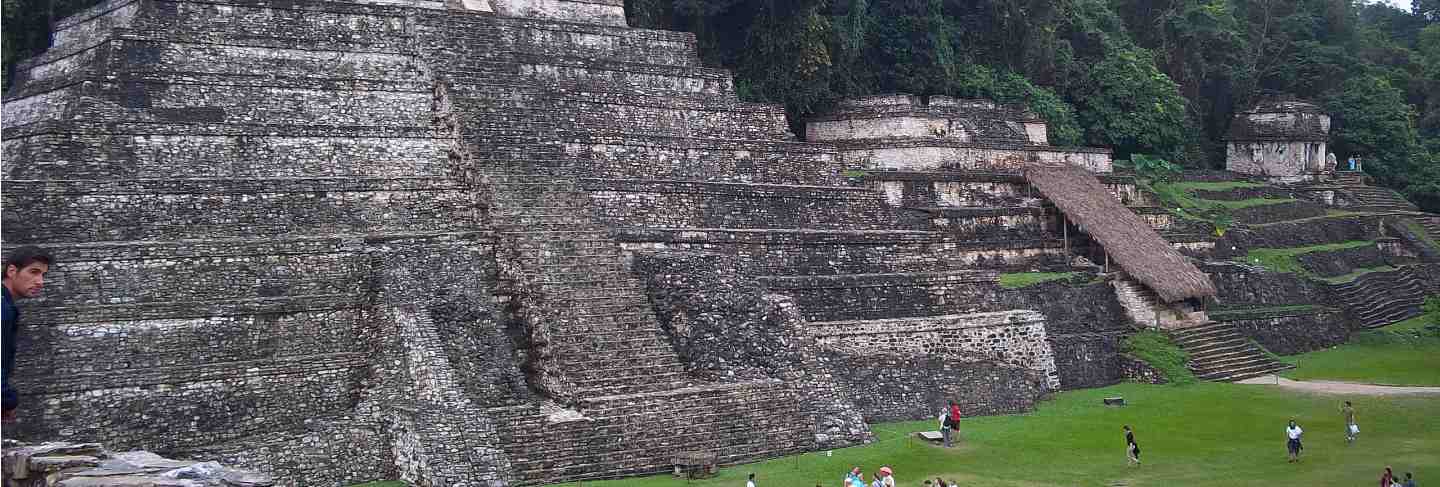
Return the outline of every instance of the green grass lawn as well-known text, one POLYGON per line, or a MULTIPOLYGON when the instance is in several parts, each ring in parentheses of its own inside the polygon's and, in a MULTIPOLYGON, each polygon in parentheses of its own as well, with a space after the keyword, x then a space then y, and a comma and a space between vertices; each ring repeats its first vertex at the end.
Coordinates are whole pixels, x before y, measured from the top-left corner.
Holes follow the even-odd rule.
POLYGON ((1051 281, 1071 279, 1079 273, 1075 272, 1027 272, 1025 273, 1004 273, 999 276, 999 282, 1002 287, 1008 289, 1017 289, 1051 281))
POLYGON ((1249 249, 1247 256, 1235 259, 1251 264, 1259 265, 1273 272, 1294 273, 1307 273, 1296 258, 1296 256, 1307 253, 1337 250, 1375 245, 1374 241, 1348 241, 1344 242, 1289 248, 1259 248, 1249 249))
POLYGON ((1199 200, 1208 204, 1234 210, 1253 207, 1295 202, 1297 200, 1293 198, 1251 198, 1253 199, 1235 200, 1207 200, 1203 199, 1199 200))
POLYGON ((1416 317, 1375 330, 1354 333, 1348 343, 1328 349, 1283 358, 1287 363, 1297 364, 1297 368, 1287 371, 1282 375, 1299 380, 1331 380, 1399 385, 1440 386, 1440 331, 1424 329, 1437 319, 1427 314, 1416 317))
POLYGON ((934 429, 933 420, 876 425, 878 444, 788 457, 754 464, 725 467, 717 478, 686 482, 667 475, 600 482, 583 482, 587 487, 741 486, 750 471, 757 474, 757 486, 768 487, 836 486, 851 465, 861 465, 868 474, 884 464, 893 467, 901 486, 920 487, 922 479, 940 476, 967 486, 1107 486, 1122 480, 1129 486, 1262 486, 1269 485, 1338 486, 1371 485, 1384 465, 1415 472, 1422 482, 1440 477, 1440 424, 1440 397, 1403 397, 1389 398, 1317 395, 1284 391, 1268 386, 1202 383, 1185 386, 1157 386, 1130 384, 1061 393, 1031 414, 967 418, 962 424, 962 446, 947 450, 912 440, 914 431, 934 429), (1288 464, 1285 460, 1283 426, 1292 415, 1307 430, 1304 463, 1288 464), (1362 437, 1355 446, 1345 446, 1338 406, 1342 399, 1354 400, 1361 416, 1362 437), (1130 469, 1124 463, 1122 424, 1132 424, 1142 449, 1143 467, 1130 469), (1122 394, 1130 405, 1120 408, 1103 407, 1100 398, 1122 394))
POLYGON ((1260 183, 1241 181, 1199 182, 1201 181, 1187 182, 1178 182, 1168 183, 1173 186, 1187 192, 1194 191, 1226 191, 1235 189, 1250 188, 1258 188, 1266 185, 1260 183))

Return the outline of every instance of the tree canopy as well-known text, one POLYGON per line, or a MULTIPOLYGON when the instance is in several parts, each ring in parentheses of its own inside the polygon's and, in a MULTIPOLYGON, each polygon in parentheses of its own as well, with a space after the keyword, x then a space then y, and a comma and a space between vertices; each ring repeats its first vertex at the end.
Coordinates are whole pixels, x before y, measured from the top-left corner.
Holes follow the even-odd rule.
MULTIPOLYGON (((845 97, 894 92, 989 98, 1008 103, 1024 103, 1049 123, 1051 144, 1108 146, 1120 157, 1150 153, 1195 168, 1224 167, 1224 135, 1234 115, 1272 91, 1321 102, 1334 119, 1333 148, 1341 160, 1355 154, 1367 159, 1366 169, 1383 184, 1398 189, 1433 212, 1440 208, 1440 0, 1414 0, 1410 12, 1367 0, 625 0, 632 27, 688 31, 696 34, 705 64, 732 69, 742 98, 782 104, 795 122, 845 97)), ((3 0, 5 81, 9 83, 15 61, 37 54, 49 43, 48 28, 56 20, 97 0, 3 0)))

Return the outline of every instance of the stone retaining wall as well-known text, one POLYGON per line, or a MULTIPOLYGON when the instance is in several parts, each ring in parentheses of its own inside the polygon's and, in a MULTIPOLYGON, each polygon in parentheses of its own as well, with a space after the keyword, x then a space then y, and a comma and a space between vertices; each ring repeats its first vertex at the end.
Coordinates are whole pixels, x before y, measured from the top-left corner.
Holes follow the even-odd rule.
POLYGON ((1322 349, 1345 343, 1349 335, 1349 320, 1343 312, 1325 309, 1310 311, 1295 311, 1280 313, 1259 313, 1253 318, 1246 318, 1240 313, 1232 313, 1224 321, 1232 324, 1242 334, 1254 340, 1271 352, 1282 355, 1298 354, 1322 349))
POLYGON ((906 356, 934 355, 953 360, 998 362, 1023 367, 1037 372, 1046 379, 1047 387, 1054 389, 1060 386, 1051 347, 1047 340, 1043 314, 1026 310, 1001 311, 1003 312, 931 316, 882 320, 816 322, 809 323, 809 330, 821 343, 841 352, 857 356, 872 354, 894 354, 906 356))

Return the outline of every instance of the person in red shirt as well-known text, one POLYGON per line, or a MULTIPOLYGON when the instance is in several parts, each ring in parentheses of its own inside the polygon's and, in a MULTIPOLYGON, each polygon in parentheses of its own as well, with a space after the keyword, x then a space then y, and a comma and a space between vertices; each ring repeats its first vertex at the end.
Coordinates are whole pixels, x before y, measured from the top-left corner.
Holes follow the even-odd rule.
POLYGON ((949 416, 952 432, 952 434, 958 434, 959 425, 961 417, 959 405, 955 401, 951 400, 949 403, 949 416))

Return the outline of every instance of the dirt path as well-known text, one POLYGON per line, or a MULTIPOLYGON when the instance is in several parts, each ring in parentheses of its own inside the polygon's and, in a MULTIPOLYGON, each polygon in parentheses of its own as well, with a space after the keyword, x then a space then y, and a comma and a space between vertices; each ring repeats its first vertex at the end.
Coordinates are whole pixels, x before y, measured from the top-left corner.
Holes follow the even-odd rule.
POLYGON ((1312 392, 1337 394, 1382 395, 1431 394, 1440 394, 1440 387, 1402 386, 1391 386, 1332 381, 1297 381, 1272 375, 1267 375, 1237 382, 1241 384, 1276 385, 1282 388, 1312 392))

